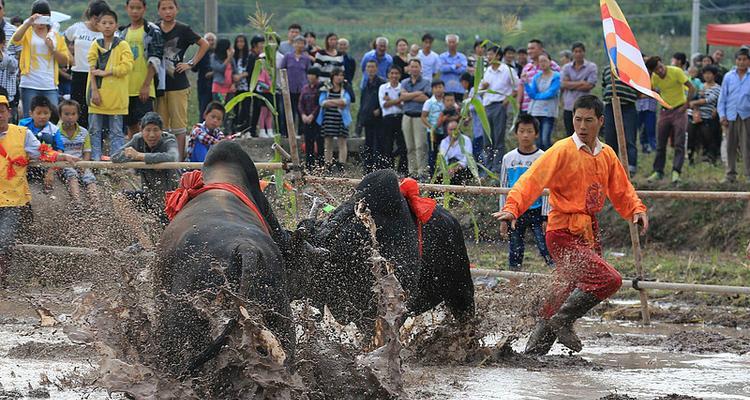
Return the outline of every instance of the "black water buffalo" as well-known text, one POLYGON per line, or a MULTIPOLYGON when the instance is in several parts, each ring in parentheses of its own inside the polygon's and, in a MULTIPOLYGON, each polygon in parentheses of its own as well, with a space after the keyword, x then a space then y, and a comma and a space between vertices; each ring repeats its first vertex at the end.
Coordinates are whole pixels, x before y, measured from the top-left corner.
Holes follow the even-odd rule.
POLYGON ((210 190, 194 196, 174 218, 163 233, 160 242, 154 272, 154 282, 157 293, 156 333, 160 354, 167 370, 178 374, 193 370, 212 357, 221 347, 221 335, 214 339, 208 322, 190 303, 193 295, 225 285, 238 294, 261 304, 267 311, 263 316, 268 326, 279 339, 289 355, 294 353, 294 334, 287 286, 285 280, 281 247, 287 246, 290 240, 287 232, 280 226, 259 186, 259 178, 252 160, 236 143, 222 142, 213 146, 206 157, 203 169, 204 184, 229 183, 237 187, 256 205, 260 215, 252 210, 236 195, 225 190, 210 190))
POLYGON ((370 271, 371 265, 370 237, 368 231, 355 215, 354 208, 361 199, 365 201, 378 228, 377 234, 381 255, 397 266, 396 274, 407 294, 407 306, 411 313, 419 314, 432 308, 444 301, 455 317, 464 321, 474 313, 473 286, 469 269, 469 262, 462 231, 458 221, 440 206, 435 209, 429 221, 422 226, 422 253, 420 257, 417 220, 399 189, 398 176, 391 170, 380 170, 365 176, 352 196, 337 208, 327 220, 303 220, 299 226, 308 232, 310 242, 330 251, 330 257, 322 263, 308 263, 307 268, 301 271, 303 278, 293 272, 296 297, 310 297, 316 306, 328 305, 333 315, 341 322, 354 322, 361 327, 369 327, 375 315, 375 300, 372 290, 374 279, 370 271))

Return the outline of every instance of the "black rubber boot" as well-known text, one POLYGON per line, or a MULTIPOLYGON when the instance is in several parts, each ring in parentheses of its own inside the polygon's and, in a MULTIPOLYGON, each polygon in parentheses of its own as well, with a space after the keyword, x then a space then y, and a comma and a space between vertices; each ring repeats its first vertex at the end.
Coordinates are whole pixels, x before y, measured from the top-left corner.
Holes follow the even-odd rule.
POLYGON ((583 347, 580 339, 575 332, 573 328, 574 322, 583 316, 594 307, 602 301, 595 296, 576 288, 570 295, 558 311, 548 322, 548 326, 559 342, 575 352, 580 352, 583 347))
POLYGON ((547 354, 556 340, 556 337, 549 325, 549 320, 543 320, 538 321, 528 341, 524 352, 525 354, 541 356, 547 354))

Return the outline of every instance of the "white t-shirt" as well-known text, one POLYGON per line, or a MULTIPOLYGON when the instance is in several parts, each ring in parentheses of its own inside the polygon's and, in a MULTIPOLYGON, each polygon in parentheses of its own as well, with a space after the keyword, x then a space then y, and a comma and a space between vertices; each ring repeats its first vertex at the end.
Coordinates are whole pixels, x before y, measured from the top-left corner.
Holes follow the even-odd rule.
MULTIPOLYGON (((52 54, 47 46, 45 42, 45 37, 40 37, 34 32, 32 32, 31 47, 31 67, 27 74, 21 76, 20 87, 29 89, 44 90, 58 90, 55 84, 54 67, 54 62, 52 54)), ((53 42, 56 47, 57 44, 56 36, 50 31, 53 42)))
POLYGON ((100 32, 95 32, 89 29, 84 22, 77 22, 67 29, 64 35, 67 40, 74 43, 74 52, 75 54, 74 63, 71 69, 75 72, 83 72, 88 73, 90 69, 88 61, 88 53, 93 42, 98 39, 103 38, 103 34, 100 32))
POLYGON ((401 87, 400 83, 393 87, 390 82, 386 82, 379 87, 379 103, 384 117, 390 115, 397 115, 403 113, 402 107, 398 105, 391 106, 389 107, 385 107, 385 95, 387 94, 390 100, 396 100, 400 95, 401 87))
POLYGON ((451 137, 445 137, 441 142, 439 148, 439 153, 444 156, 448 163, 451 159, 456 159, 461 166, 467 167, 468 163, 468 159, 466 155, 467 154, 471 155, 473 151, 472 140, 465 135, 461 135, 451 146, 451 137))
POLYGON ((432 81, 434 75, 439 72, 440 62, 440 58, 438 54, 434 51, 430 51, 429 55, 425 55, 421 49, 418 54, 418 59, 420 60, 422 68, 422 77, 428 81, 432 81))

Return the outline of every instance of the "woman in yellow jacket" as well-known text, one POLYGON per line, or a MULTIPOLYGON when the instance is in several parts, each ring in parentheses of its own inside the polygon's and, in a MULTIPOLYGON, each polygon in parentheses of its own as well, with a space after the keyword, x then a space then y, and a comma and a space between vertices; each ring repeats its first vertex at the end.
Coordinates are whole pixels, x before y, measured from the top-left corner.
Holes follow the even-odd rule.
POLYGON ((20 83, 20 89, 23 106, 23 117, 29 117, 31 99, 40 95, 47 97, 53 105, 58 106, 58 73, 59 65, 65 65, 69 64, 70 56, 65 41, 62 35, 52 30, 50 17, 51 11, 49 4, 42 0, 33 2, 32 9, 32 14, 16 32, 11 39, 11 44, 22 47, 19 63, 21 76, 20 83))
POLYGON ((127 42, 114 36, 117 29, 117 14, 110 10, 101 13, 98 28, 104 37, 93 42, 88 54, 88 60, 90 67, 87 95, 89 106, 89 130, 92 147, 92 158, 100 161, 102 153, 102 139, 105 130, 109 132, 110 142, 110 154, 114 154, 120 151, 125 143, 123 128, 123 116, 128 115, 129 103, 129 75, 133 69, 134 59, 131 49, 127 42))

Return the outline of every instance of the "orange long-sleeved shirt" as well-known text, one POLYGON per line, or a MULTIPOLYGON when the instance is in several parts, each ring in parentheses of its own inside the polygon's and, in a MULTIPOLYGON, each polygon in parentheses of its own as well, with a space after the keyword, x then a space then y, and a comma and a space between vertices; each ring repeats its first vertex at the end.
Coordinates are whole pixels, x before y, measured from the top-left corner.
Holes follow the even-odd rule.
POLYGON ((638 197, 623 167, 612 148, 606 145, 595 155, 589 152, 587 146, 580 148, 575 139, 571 137, 557 142, 524 173, 509 193, 503 211, 510 212, 518 218, 533 204, 546 187, 550 192, 549 200, 552 209, 548 217, 547 231, 569 229, 573 234, 580 235, 593 242, 592 217, 602 210, 605 198, 609 198, 617 212, 625 219, 632 219, 634 214, 646 211, 646 207, 638 197))

